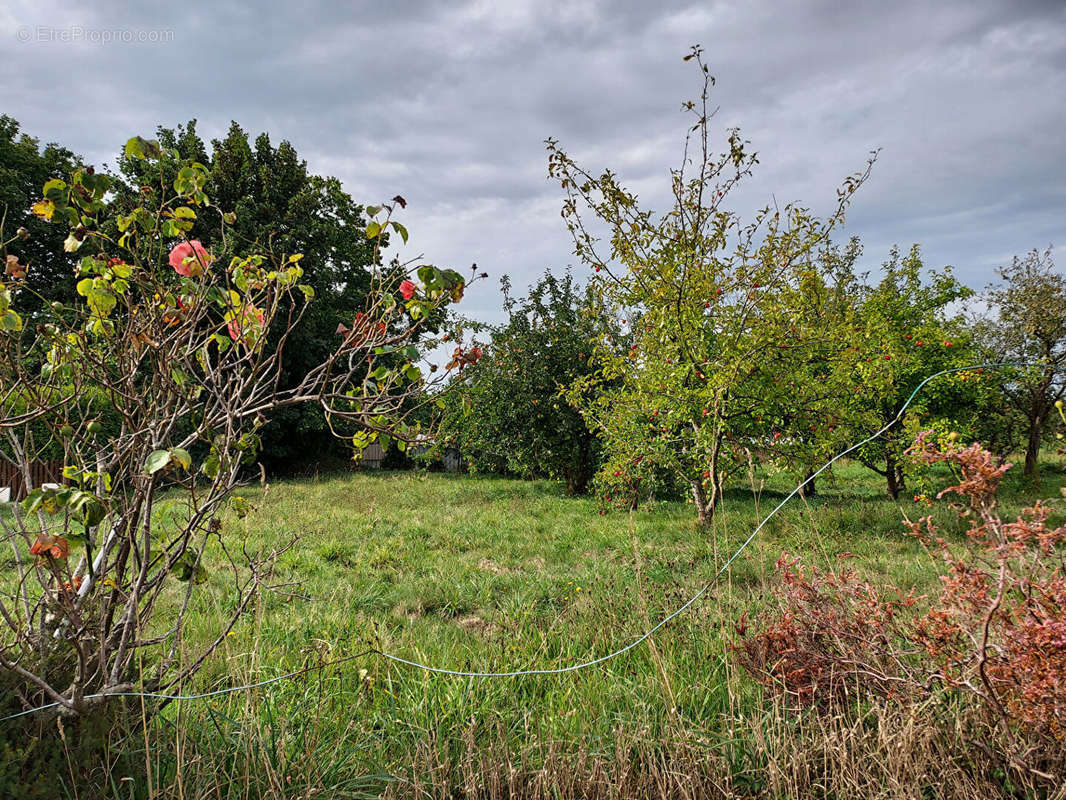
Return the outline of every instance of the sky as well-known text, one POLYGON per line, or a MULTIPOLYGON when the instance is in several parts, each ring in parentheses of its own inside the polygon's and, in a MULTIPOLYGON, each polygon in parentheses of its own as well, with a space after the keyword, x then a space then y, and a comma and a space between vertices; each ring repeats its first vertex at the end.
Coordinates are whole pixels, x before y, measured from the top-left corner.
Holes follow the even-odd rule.
POLYGON ((111 162, 125 140, 196 118, 203 138, 221 137, 234 119, 248 132, 291 142, 314 173, 338 176, 354 199, 370 205, 400 193, 409 203, 401 218, 412 235, 399 255, 465 271, 473 261, 490 275, 463 300, 463 314, 490 322, 501 318, 499 277, 507 273, 519 292, 549 268, 585 276, 559 214, 563 192, 548 177, 544 139, 551 137, 590 172, 610 167, 648 208, 668 209, 670 169, 679 165, 687 124, 680 104, 699 95, 700 75, 682 56, 698 43, 713 76, 714 137, 724 144, 727 129, 737 126, 761 162, 730 204, 746 217, 763 204, 796 202, 823 216, 831 210, 840 181, 864 167, 868 152, 880 151, 870 179, 856 195, 839 238, 858 235, 865 245, 862 267, 876 272, 892 245, 921 244, 927 267, 952 266, 962 281, 980 290, 1013 255, 1054 244, 1061 267, 1066 233, 1066 0, 835 0, 660 1, 508 0, 461 2, 319 2, 246 4, 192 0, 168 4, 9 2, 0 9, 0 108, 43 142, 58 142, 97 164, 111 162))

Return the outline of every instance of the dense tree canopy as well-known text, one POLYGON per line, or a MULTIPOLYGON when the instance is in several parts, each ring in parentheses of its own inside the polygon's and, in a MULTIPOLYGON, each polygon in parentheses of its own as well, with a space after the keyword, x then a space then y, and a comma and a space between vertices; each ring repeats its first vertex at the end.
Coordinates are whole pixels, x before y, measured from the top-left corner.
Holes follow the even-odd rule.
MULTIPOLYGON (((0 212, 3 216, 3 231, 5 238, 12 237, 20 228, 25 230, 24 237, 17 238, 8 245, 8 254, 16 257, 26 270, 33 273, 35 282, 40 285, 44 296, 68 301, 74 299, 75 269, 77 258, 63 250, 65 234, 60 228, 48 224, 32 213, 31 204, 41 199, 41 188, 48 180, 66 178, 81 161, 72 152, 55 144, 48 144, 42 148, 37 139, 19 132, 19 123, 5 115, 0 117, 0 212)), ((18 309, 27 312, 35 311, 40 305, 40 299, 27 293, 17 298, 18 309)))
POLYGON ((598 465, 599 443, 581 415, 559 393, 572 382, 592 374, 591 353, 595 342, 618 339, 618 326, 573 279, 569 273, 560 278, 548 272, 530 290, 527 297, 518 301, 509 295, 509 282, 504 281, 505 306, 509 321, 494 330, 479 362, 464 373, 461 387, 449 400, 448 412, 441 428, 441 442, 458 447, 469 464, 478 470, 517 474, 526 477, 549 477, 564 480, 568 494, 584 492, 598 465))

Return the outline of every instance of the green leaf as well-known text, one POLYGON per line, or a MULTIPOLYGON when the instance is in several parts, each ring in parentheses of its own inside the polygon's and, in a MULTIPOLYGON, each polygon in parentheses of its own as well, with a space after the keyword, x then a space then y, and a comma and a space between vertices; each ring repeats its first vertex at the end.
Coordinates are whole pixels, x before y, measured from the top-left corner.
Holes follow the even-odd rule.
POLYGON ((0 316, 0 329, 10 332, 17 332, 21 330, 23 326, 22 318, 14 311, 9 309, 0 316))
POLYGON ((213 448, 201 466, 201 471, 204 475, 213 480, 218 476, 221 468, 221 461, 216 451, 213 448))
POLYGON ((171 453, 167 450, 155 450, 147 457, 144 468, 147 474, 151 475, 164 469, 168 466, 171 460, 171 453))
POLYGON ((408 241, 408 232, 406 228, 400 223, 396 221, 391 221, 390 224, 393 229, 400 235, 405 245, 408 241))
POLYGON ((141 137, 137 136, 128 140, 125 146, 124 153, 128 158, 144 160, 145 158, 144 146, 145 140, 141 137))
POLYGON ((207 580, 208 576, 207 570, 201 565, 195 555, 187 552, 175 566, 174 576, 180 581, 185 582, 191 581, 197 585, 203 584, 207 580))
POLYGON ((417 273, 419 279, 427 289, 437 288, 441 275, 440 269, 432 265, 424 265, 418 268, 417 273))
POLYGON ((181 206, 174 209, 173 213, 176 218, 183 219, 195 219, 197 218, 194 210, 186 206, 181 206))
POLYGON ((368 239, 374 239, 378 237, 381 231, 381 225, 375 221, 371 221, 366 228, 366 235, 368 239))
POLYGON ((248 515, 250 508, 248 501, 243 496, 235 495, 231 497, 230 505, 238 519, 244 519, 248 515))
POLYGON ((43 191, 43 195, 46 199, 54 202, 59 201, 64 201, 66 198, 67 185, 63 180, 57 179, 51 179, 44 184, 43 191))
POLYGON ((115 306, 117 301, 114 295, 109 290, 98 288, 93 288, 90 292, 87 299, 90 308, 97 317, 106 317, 115 306))
POLYGON ((29 493, 22 501, 22 507, 26 513, 34 513, 41 507, 43 500, 43 490, 38 488, 29 493))
POLYGON ((106 505, 94 494, 87 492, 77 492, 75 498, 70 504, 71 511, 82 516, 85 525, 92 527, 99 525, 107 515, 106 505))

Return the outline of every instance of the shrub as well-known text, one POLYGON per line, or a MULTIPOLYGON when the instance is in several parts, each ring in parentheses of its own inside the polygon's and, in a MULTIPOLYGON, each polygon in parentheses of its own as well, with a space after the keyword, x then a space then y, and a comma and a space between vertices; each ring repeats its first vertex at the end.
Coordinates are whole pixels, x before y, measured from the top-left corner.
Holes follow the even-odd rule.
POLYGON ((905 623, 905 612, 916 604, 913 594, 902 596, 895 588, 878 588, 862 580, 856 571, 844 566, 834 571, 805 566, 799 558, 784 554, 778 560, 776 566, 780 582, 776 592, 781 602, 781 611, 761 621, 762 629, 749 637, 746 618, 736 626, 741 640, 736 650, 740 664, 760 683, 798 705, 829 704, 855 694, 872 693, 884 696, 912 690, 914 681, 908 661, 914 648, 908 648, 900 629, 905 623))
POLYGON ((949 541, 930 516, 906 524, 908 534, 920 538, 929 555, 944 562, 940 593, 920 612, 917 597, 867 583, 852 570, 826 571, 810 569, 785 554, 778 562, 777 608, 761 617, 751 632, 745 619, 738 626, 737 659, 759 684, 797 704, 828 704, 847 696, 922 699, 944 691, 985 712, 1012 742, 1010 759, 1038 773, 1031 758, 1021 755, 1022 740, 1044 742, 1049 753, 1060 752, 1066 733, 1066 527, 1049 525, 1049 505, 1039 502, 1012 521, 1002 520, 995 503, 1002 476, 1010 467, 976 444, 966 447, 925 433, 921 434, 907 454, 925 464, 948 463, 959 481, 938 493, 937 499, 953 493, 965 501, 954 505, 968 526, 962 541, 949 541))
POLYGON ((1049 527, 1049 506, 1039 501, 1012 521, 1003 521, 996 510, 996 492, 1009 464, 1000 465, 992 455, 978 446, 941 448, 922 435, 911 452, 924 463, 948 462, 961 472, 960 482, 941 491, 938 498, 953 492, 966 500, 959 512, 971 520, 962 547, 950 546, 928 517, 907 526, 946 566, 940 597, 918 624, 911 638, 923 648, 938 677, 950 686, 963 688, 994 708, 1004 719, 1066 742, 1066 547, 1066 526, 1049 527))
MULTIPOLYGON (((355 445, 415 438, 419 432, 403 420, 427 393, 412 338, 432 313, 461 297, 466 281, 456 273, 423 264, 414 275, 397 266, 375 273, 367 305, 338 327, 332 353, 295 383, 281 384, 286 345, 314 294, 301 280, 300 255, 235 257, 225 265, 192 234, 201 217, 218 216, 223 237, 234 216, 214 206, 205 193, 206 169, 140 137, 130 140, 125 155, 144 164, 146 186, 139 205, 118 214, 109 202, 112 180, 88 168, 46 183, 35 214, 70 229, 63 248, 80 254, 77 289, 81 302, 45 304, 27 325, 11 300, 35 292, 33 265, 8 270, 0 289, 0 456, 22 469, 30 486, 28 466, 43 453, 58 451, 63 457, 63 486, 37 488, 0 523, 15 555, 15 575, 2 578, 11 591, 0 598, 4 637, 0 642, 0 667, 17 678, 14 694, 20 708, 49 703, 66 715, 86 715, 115 695, 137 690, 175 692, 194 675, 272 578, 273 552, 262 552, 258 543, 223 530, 220 516, 228 503, 240 517, 246 502, 231 495, 259 454, 259 429, 277 410, 310 403, 319 405, 332 425, 358 428, 355 445), (198 585, 213 578, 206 567, 209 548, 232 568, 225 578, 233 588, 230 618, 199 648, 183 637, 198 585), (282 329, 276 342, 266 332, 282 329)), ((388 206, 371 209, 366 235, 376 242, 387 227, 407 238, 407 233, 388 206)))

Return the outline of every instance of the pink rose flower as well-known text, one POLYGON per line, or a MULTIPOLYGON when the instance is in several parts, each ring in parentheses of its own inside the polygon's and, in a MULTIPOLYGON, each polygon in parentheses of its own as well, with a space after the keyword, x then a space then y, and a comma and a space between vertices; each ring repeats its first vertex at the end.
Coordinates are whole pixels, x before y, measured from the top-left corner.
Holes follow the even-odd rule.
POLYGON ((228 323, 227 327, 230 337, 235 341, 244 338, 247 344, 252 344, 262 331, 265 319, 264 312, 251 304, 240 309, 228 323))
POLYGON ((399 289, 404 299, 409 300, 415 295, 417 288, 413 282, 409 280, 404 280, 400 285, 399 289))
POLYGON ((197 277, 201 275, 206 267, 213 261, 213 257, 202 245, 199 240, 193 240, 186 242, 181 242, 173 247, 169 255, 169 263, 179 274, 189 277, 197 277))

